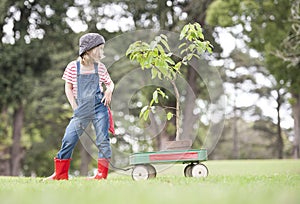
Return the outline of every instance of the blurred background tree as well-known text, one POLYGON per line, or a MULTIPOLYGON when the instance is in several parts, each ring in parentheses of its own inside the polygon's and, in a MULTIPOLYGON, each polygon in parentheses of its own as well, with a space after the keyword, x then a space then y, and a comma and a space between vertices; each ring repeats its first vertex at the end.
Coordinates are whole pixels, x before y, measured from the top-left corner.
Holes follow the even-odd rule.
MULTIPOLYGON (((149 29, 179 32, 184 24, 196 22, 201 24, 205 36, 214 46, 214 53, 210 58, 201 60, 201 70, 218 69, 224 81, 225 92, 228 96, 228 107, 225 126, 221 138, 213 152, 209 155, 210 159, 247 158, 286 158, 291 156, 292 145, 295 158, 299 156, 300 119, 299 76, 299 56, 297 42, 299 34, 299 1, 285 0, 274 1, 200 0, 147 0, 133 1, 121 0, 113 1, 107 0, 99 1, 77 0, 56 1, 32 0, 2 0, 0 4, 0 25, 2 29, 0 51, 0 88, 1 92, 0 103, 0 175, 29 175, 47 176, 53 167, 53 159, 60 146, 63 134, 72 112, 64 93, 62 76, 66 63, 77 58, 78 37, 86 32, 99 32, 108 40, 132 30, 149 29), (291 108, 293 109, 294 127, 290 129, 283 128, 281 122, 292 115, 291 108), (274 111, 275 118, 261 108, 263 101, 274 111), (228 43, 224 48, 223 41, 232 41, 234 48, 228 52, 228 43), (251 103, 243 98, 245 94, 253 99, 251 103)), ((205 82, 194 69, 188 69, 182 74, 191 88, 182 93, 184 104, 183 111, 182 132, 187 135, 196 133, 193 149, 203 147, 205 133, 209 127, 206 120, 210 102, 205 82)), ((174 138, 174 120, 164 128, 152 142, 143 141, 137 146, 128 137, 139 122, 139 102, 149 100, 154 87, 143 87, 132 99, 129 113, 123 113, 115 106, 114 115, 120 116, 116 122, 117 135, 113 147, 123 152, 159 150, 163 141, 174 138)), ((104 62, 108 67, 112 78, 116 83, 127 73, 135 68, 133 64, 119 56, 120 51, 128 48, 129 42, 121 42, 107 48, 107 55, 119 59, 116 64, 113 59, 105 58, 104 62)), ((79 151, 75 150, 71 166, 72 173, 79 169, 81 175, 86 175, 95 163, 79 143, 79 151)), ((174 105, 175 97, 171 96, 166 105, 174 105)), ((148 137, 139 131, 136 136, 148 137)), ((132 41, 138 40, 135 35, 130 37, 132 41)), ((114 162, 120 162, 124 165, 119 158, 114 158, 114 162)), ((125 91, 124 95, 133 95, 125 91)))
POLYGON ((294 130, 294 157, 299 158, 300 125, 299 80, 299 64, 290 66, 284 60, 279 58, 275 55, 276 51, 282 49, 282 43, 288 34, 288 33, 292 34, 292 22, 288 19, 291 19, 294 12, 290 12, 293 7, 294 9, 293 3, 299 6, 299 2, 291 0, 287 1, 275 1, 271 0, 258 2, 259 1, 243 1, 229 0, 231 1, 215 0, 209 9, 207 20, 211 25, 218 25, 224 27, 240 27, 240 36, 247 45, 250 48, 254 49, 260 53, 263 58, 265 68, 273 75, 277 82, 277 84, 284 84, 291 95, 290 100, 293 108, 294 130))

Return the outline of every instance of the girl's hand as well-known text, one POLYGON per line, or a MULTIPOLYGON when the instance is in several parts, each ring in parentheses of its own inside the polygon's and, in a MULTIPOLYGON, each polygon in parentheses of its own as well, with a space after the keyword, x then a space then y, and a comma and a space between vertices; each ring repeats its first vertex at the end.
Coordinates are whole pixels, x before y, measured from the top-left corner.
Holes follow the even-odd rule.
POLYGON ((112 96, 112 91, 109 89, 107 89, 104 93, 104 95, 101 101, 103 103, 104 101, 104 105, 107 106, 110 104, 112 96))

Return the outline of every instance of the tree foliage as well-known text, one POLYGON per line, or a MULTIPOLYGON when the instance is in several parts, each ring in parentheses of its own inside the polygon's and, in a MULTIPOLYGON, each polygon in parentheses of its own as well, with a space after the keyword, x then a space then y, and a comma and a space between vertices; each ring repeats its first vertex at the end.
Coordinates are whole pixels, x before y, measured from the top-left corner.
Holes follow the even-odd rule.
POLYGON ((277 56, 288 62, 291 67, 295 67, 300 66, 300 2, 298 1, 294 1, 292 5, 289 20, 290 23, 291 21, 291 26, 290 31, 284 40, 281 44, 281 49, 277 50, 276 53, 277 56))
POLYGON ((295 131, 295 151, 299 158, 299 144, 300 133, 299 131, 300 119, 299 102, 298 104, 299 96, 300 69, 296 66, 290 66, 283 60, 277 57, 275 53, 282 48, 282 44, 288 32, 289 34, 292 23, 289 19, 293 0, 285 1, 281 0, 277 1, 270 0, 262 1, 251 1, 245 0, 241 1, 233 0, 226 1, 222 0, 217 0, 212 3, 208 11, 207 21, 212 25, 226 27, 242 26, 242 37, 249 47, 254 49, 261 53, 264 58, 264 65, 275 78, 279 84, 284 83, 286 87, 292 95, 295 106, 294 109, 295 131))
MULTIPOLYGON (((175 81, 177 77, 180 73, 180 69, 182 64, 187 65, 190 60, 194 57, 199 58, 205 51, 212 52, 210 42, 205 40, 202 31, 200 24, 196 23, 193 24, 188 24, 184 26, 180 33, 179 40, 183 39, 186 41, 181 44, 178 49, 181 49, 182 58, 179 62, 175 62, 172 58, 172 54, 167 41, 167 36, 161 34, 160 36, 156 36, 154 40, 148 44, 148 43, 140 41, 135 42, 130 45, 126 53, 132 61, 136 60, 141 66, 141 69, 151 69, 151 76, 153 80, 157 77, 162 80, 164 79, 169 81, 173 86, 176 98, 176 107, 174 107, 176 110, 176 138, 179 139, 179 121, 180 115, 179 98, 180 96, 175 81), (166 48, 169 53, 164 52, 166 48)), ((145 106, 141 109, 140 117, 144 117, 144 119, 147 119, 153 105, 158 103, 159 99, 158 95, 162 96, 162 98, 166 98, 166 94, 158 87, 153 93, 153 97, 149 105, 145 106)), ((169 111, 166 116, 169 121, 172 118, 173 114, 169 111)))
POLYGON ((292 81, 292 87, 290 89, 297 88, 299 83, 293 83, 299 81, 295 75, 297 72, 297 68, 291 72, 291 67, 289 71, 286 68, 286 64, 274 54, 280 47, 281 44, 286 35, 290 31, 291 23, 289 20, 291 4, 292 0, 286 1, 275 1, 271 0, 265 1, 247 1, 249 0, 240 1, 232 0, 228 1, 218 0, 213 2, 209 9, 207 20, 210 24, 225 27, 232 27, 238 25, 242 25, 243 29, 243 36, 249 47, 253 48, 262 53, 265 58, 266 68, 279 80, 277 81, 283 80, 287 83, 292 81))
POLYGON ((61 39, 61 35, 68 31, 69 26, 62 20, 66 16, 66 12, 68 8, 73 1, 66 1, 63 3, 56 1, 51 3, 44 1, 2 1, 1 6, 1 20, 0 24, 3 31, 0 36, 2 42, 0 46, 1 54, 0 70, 1 74, 0 79, 1 96, 0 103, 0 107, 3 118, 8 120, 4 122, 8 125, 5 132, 12 141, 10 145, 6 145, 5 150, 8 153, 5 158, 1 158, 4 164, 8 163, 8 171, 10 175, 19 175, 21 161, 30 147, 31 142, 27 141, 30 137, 24 137, 24 119, 27 115, 26 108, 29 105, 35 100, 33 94, 37 87, 38 81, 45 78, 44 73, 53 66, 53 53, 58 50, 57 44, 53 44, 54 40, 61 39))

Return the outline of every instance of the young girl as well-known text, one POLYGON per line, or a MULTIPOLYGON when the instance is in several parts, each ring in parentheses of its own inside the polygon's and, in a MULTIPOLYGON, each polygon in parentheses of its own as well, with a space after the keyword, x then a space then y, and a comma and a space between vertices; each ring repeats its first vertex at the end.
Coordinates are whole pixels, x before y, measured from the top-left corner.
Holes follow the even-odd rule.
POLYGON ((106 179, 108 174, 109 160, 111 157, 111 149, 108 131, 110 130, 113 134, 113 124, 111 114, 108 106, 111 101, 114 85, 106 68, 107 67, 99 61, 104 57, 103 52, 105 41, 103 37, 96 33, 89 33, 82 36, 79 41, 79 57, 77 61, 73 61, 69 63, 64 72, 62 79, 65 79, 65 92, 68 100, 74 111, 72 119, 66 129, 65 134, 62 140, 62 145, 60 150, 54 159, 55 171, 51 176, 45 179, 55 180, 68 179, 68 172, 73 150, 84 130, 90 122, 92 122, 96 133, 96 143, 99 150, 98 153, 98 172, 92 179, 106 179), (105 83, 106 88, 105 92, 103 92, 102 83, 105 83))

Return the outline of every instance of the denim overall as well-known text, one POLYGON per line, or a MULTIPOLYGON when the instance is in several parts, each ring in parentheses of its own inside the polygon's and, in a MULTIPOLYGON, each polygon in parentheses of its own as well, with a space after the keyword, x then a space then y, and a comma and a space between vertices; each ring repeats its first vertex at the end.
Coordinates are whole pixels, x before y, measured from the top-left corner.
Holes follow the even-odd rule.
POLYGON ((98 150, 98 158, 111 158, 111 152, 110 141, 108 131, 109 127, 109 123, 108 108, 101 101, 103 97, 103 94, 100 89, 99 85, 98 64, 94 64, 95 73, 89 74, 80 74, 80 63, 81 62, 77 61, 77 100, 78 108, 74 110, 74 114, 69 124, 66 129, 65 134, 62 140, 62 146, 60 151, 58 152, 57 157, 59 159, 67 159, 71 158, 73 150, 84 130, 88 126, 91 121, 95 129, 96 135, 96 143, 98 150))

